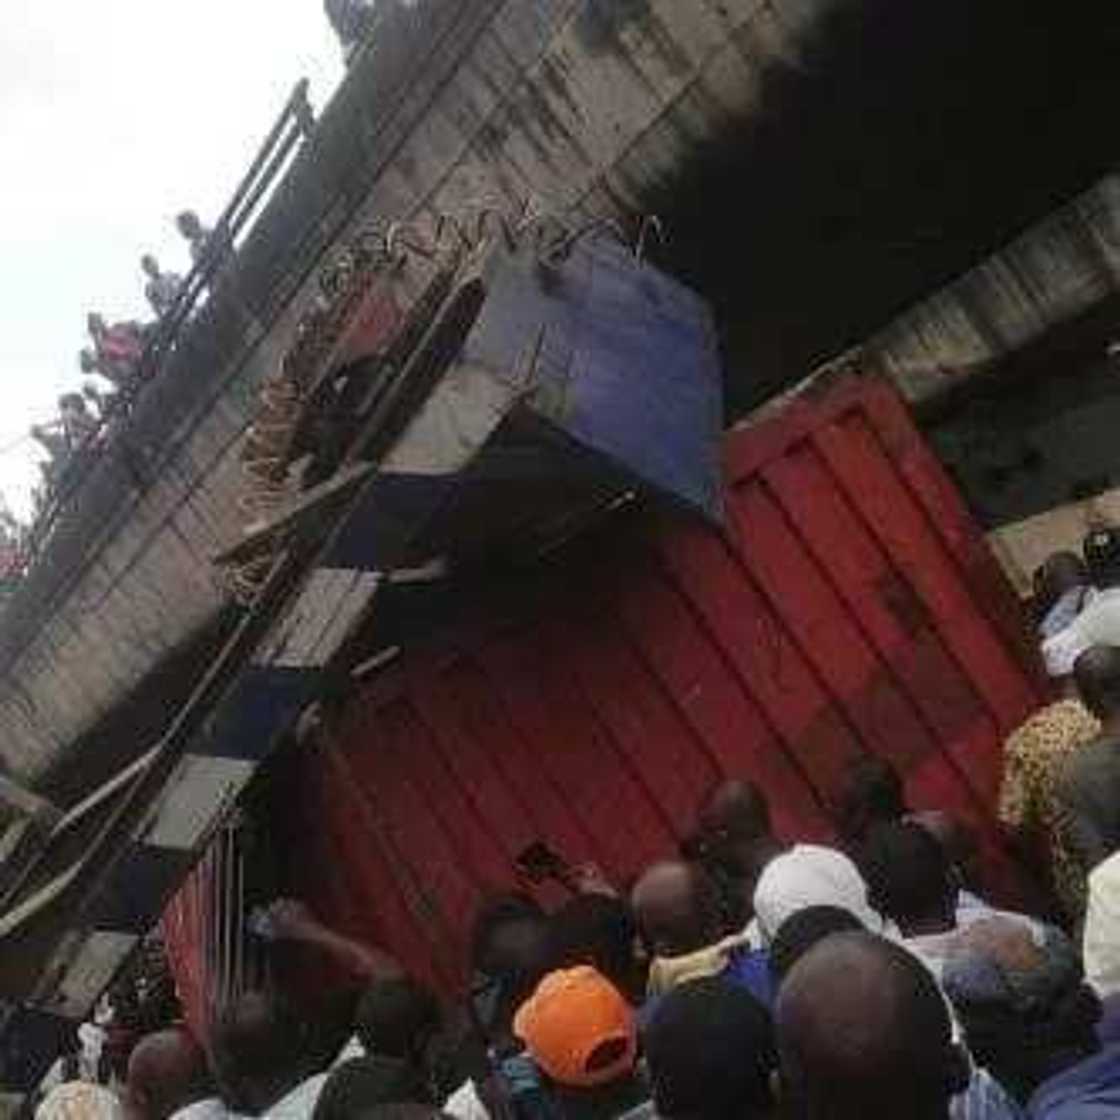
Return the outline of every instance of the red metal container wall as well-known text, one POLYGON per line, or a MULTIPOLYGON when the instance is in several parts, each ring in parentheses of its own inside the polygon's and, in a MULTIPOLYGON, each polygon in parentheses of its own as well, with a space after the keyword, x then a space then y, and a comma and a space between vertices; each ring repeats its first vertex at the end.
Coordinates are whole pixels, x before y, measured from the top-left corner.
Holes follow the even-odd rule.
POLYGON ((728 436, 727 533, 680 521, 626 533, 545 581, 533 597, 386 671, 350 702, 328 748, 301 756, 300 794, 287 823, 298 821, 297 888, 332 922, 390 946, 416 971, 449 988, 463 982, 469 919, 485 893, 511 886, 513 857, 533 840, 544 839, 573 860, 595 860, 622 883, 675 849, 706 789, 721 775, 750 775, 770 793, 778 832, 790 839, 829 836, 828 808, 846 761, 863 752, 887 756, 900 766, 914 807, 948 807, 974 821, 984 836, 995 893, 1010 891, 1014 877, 995 841, 993 821, 1002 737, 1039 703, 1033 670, 1016 631, 1016 605, 951 485, 890 390, 870 382, 845 384, 818 398, 799 398, 767 422, 728 436))

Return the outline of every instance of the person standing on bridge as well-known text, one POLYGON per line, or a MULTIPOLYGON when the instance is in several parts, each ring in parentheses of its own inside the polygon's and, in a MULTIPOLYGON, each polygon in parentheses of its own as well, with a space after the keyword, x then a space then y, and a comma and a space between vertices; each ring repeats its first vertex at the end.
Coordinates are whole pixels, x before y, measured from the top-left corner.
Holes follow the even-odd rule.
POLYGON ((196 212, 187 210, 180 213, 176 219, 176 226, 180 233, 188 243, 193 263, 197 267, 211 267, 214 272, 218 271, 232 251, 232 241, 227 231, 220 225, 215 229, 210 229, 204 225, 196 212))
POLYGON ((183 279, 174 273, 161 271, 157 260, 152 254, 145 254, 141 260, 141 267, 148 279, 145 288, 145 295, 159 320, 165 318, 173 308, 183 285, 183 279))
POLYGON ((378 0, 325 0, 325 10, 327 17, 339 39, 342 47, 345 62, 348 66, 374 26, 378 0))

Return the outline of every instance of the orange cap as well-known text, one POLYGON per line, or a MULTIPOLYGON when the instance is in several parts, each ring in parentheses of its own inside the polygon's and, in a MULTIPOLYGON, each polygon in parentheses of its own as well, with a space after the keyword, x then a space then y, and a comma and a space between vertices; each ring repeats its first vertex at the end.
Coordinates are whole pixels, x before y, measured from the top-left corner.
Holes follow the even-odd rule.
POLYGON ((634 1011, 616 988, 593 968, 583 966, 551 973, 542 980, 535 993, 516 1013, 514 1030, 538 1065, 557 1083, 573 1087, 593 1087, 611 1082, 629 1073, 635 1065, 637 1053, 637 1034, 634 1011))

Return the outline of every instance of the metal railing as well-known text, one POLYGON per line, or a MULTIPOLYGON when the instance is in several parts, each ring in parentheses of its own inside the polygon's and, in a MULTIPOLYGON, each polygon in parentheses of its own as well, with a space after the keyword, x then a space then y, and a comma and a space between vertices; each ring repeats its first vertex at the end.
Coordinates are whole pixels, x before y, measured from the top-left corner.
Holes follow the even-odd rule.
POLYGON ((268 192, 301 142, 309 138, 316 122, 308 96, 309 82, 302 78, 292 92, 231 199, 214 226, 209 241, 181 285, 172 306, 154 324, 132 376, 119 389, 98 422, 98 426, 73 453, 57 477, 49 502, 33 524, 27 540, 27 567, 29 572, 65 506, 81 488, 90 464, 88 455, 97 453, 97 443, 110 437, 109 427, 125 419, 147 384, 159 376, 205 293, 211 289, 234 252, 237 239, 251 223, 268 192))

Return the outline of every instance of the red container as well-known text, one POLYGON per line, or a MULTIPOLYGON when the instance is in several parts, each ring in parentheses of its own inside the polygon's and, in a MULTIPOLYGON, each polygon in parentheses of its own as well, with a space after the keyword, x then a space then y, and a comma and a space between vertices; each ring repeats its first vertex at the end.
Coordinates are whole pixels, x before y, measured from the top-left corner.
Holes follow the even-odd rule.
POLYGON ((594 860, 623 885, 651 861, 673 854, 704 793, 721 775, 750 776, 769 792, 778 831, 789 840, 830 835, 829 807, 845 764, 860 752, 887 756, 899 765, 915 808, 947 808, 974 822, 984 840, 993 897, 1014 899, 1017 878, 998 842, 994 821, 1002 738, 1041 702, 1035 666, 1019 627, 1016 603, 960 499, 893 392, 878 381, 850 381, 784 405, 771 419, 730 433, 726 440, 727 524, 723 533, 694 521, 639 518, 601 530, 526 587, 496 591, 449 635, 382 672, 350 701, 327 749, 295 756, 291 800, 275 823, 296 868, 293 885, 328 921, 389 946, 415 971, 450 991, 462 986, 470 917, 486 892, 511 887, 515 855, 539 838, 574 860, 594 860))

